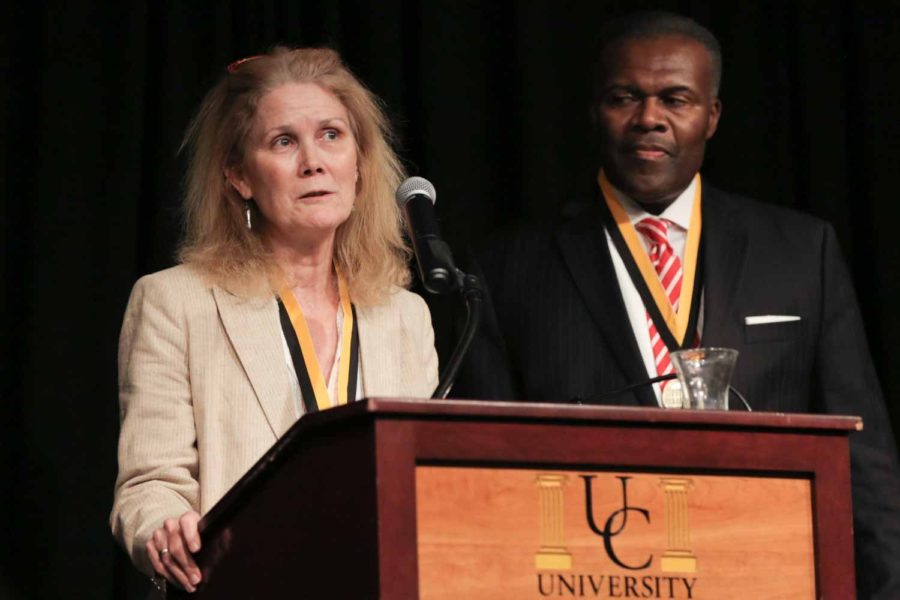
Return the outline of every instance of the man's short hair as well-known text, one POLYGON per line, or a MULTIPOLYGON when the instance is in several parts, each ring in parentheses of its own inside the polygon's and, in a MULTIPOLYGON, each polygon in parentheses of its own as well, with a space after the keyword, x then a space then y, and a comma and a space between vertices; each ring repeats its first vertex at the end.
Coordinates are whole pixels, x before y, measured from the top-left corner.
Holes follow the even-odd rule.
POLYGON ((710 31, 692 19, 678 14, 665 11, 639 11, 622 16, 606 23, 602 28, 600 34, 600 49, 594 74, 595 78, 595 88, 600 86, 604 68, 605 55, 612 47, 624 41, 643 40, 674 35, 687 37, 703 45, 708 52, 712 73, 713 95, 717 97, 722 75, 722 55, 720 43, 710 31))

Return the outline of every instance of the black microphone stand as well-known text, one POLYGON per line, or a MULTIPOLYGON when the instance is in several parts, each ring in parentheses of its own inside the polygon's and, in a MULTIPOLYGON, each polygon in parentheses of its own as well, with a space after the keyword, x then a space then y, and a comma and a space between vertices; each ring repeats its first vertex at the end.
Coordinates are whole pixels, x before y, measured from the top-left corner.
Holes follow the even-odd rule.
POLYGON ((451 356, 440 377, 438 386, 432 395, 432 399, 444 399, 452 388, 463 360, 480 325, 483 301, 483 287, 477 276, 463 273, 460 269, 456 269, 456 289, 459 293, 466 307, 466 319, 463 331, 451 356))

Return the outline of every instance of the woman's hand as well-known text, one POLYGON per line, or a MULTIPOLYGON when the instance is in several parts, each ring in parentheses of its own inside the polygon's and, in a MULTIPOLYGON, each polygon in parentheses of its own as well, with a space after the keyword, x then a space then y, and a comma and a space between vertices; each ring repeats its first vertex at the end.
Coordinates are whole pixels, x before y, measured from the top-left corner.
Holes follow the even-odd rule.
POLYGON ((145 546, 156 573, 171 583, 177 584, 189 592, 194 592, 202 577, 201 572, 194 560, 192 555, 201 549, 201 544, 198 528, 200 516, 196 511, 188 511, 176 519, 167 519, 161 527, 155 530, 145 546))

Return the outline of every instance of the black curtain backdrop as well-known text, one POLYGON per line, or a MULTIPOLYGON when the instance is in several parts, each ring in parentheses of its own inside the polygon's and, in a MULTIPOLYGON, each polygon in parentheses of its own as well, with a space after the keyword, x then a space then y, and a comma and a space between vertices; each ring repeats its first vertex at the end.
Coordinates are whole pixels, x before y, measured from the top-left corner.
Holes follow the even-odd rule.
MULTIPOLYGON (((875 358, 897 430, 900 419, 900 376, 891 340, 900 337, 900 279, 894 274, 900 254, 893 232, 899 215, 895 193, 900 67, 900 9, 838 0, 815 2, 665 2, 408 0, 255 2, 233 0, 206 5, 194 2, 21 2, 7 10, 0 29, 0 114, 3 258, 0 262, 3 326, 0 482, 0 596, 12 598, 140 598, 145 589, 109 535, 107 521, 114 479, 117 426, 116 349, 121 316, 131 286, 138 276, 172 265, 180 230, 179 202, 184 161, 177 153, 182 133, 202 96, 230 62, 275 44, 335 46, 358 75, 386 102, 399 134, 399 149, 412 174, 427 176, 436 186, 445 235, 460 255, 516 218, 549 218, 571 192, 591 153, 587 76, 599 26, 610 17, 635 8, 668 8, 694 17, 717 33, 724 47, 723 121, 709 148, 705 175, 727 190, 814 213, 834 223, 854 275, 875 358)), ((433 304, 439 334, 451 310, 445 301, 433 304)), ((452 341, 443 334, 438 343, 444 358, 452 341)))

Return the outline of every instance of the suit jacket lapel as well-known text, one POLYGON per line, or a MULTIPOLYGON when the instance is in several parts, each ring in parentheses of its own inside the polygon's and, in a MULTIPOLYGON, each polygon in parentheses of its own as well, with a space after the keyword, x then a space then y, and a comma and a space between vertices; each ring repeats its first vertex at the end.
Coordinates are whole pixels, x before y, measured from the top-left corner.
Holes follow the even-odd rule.
POLYGON ((382 390, 391 389, 390 380, 391 374, 397 372, 391 367, 396 357, 393 351, 394 346, 384 333, 388 329, 377 324, 382 315, 382 307, 357 307, 359 342, 360 366, 362 378, 363 396, 367 398, 371 394, 370 390, 382 390))
POLYGON ((256 394, 268 422, 276 436, 280 437, 295 421, 296 417, 289 400, 289 383, 286 372, 283 348, 281 342, 282 336, 276 306, 273 299, 268 297, 247 299, 239 297, 216 286, 213 291, 223 325, 256 394))
MULTIPOLYGON (((648 376, 633 333, 618 284, 599 212, 594 206, 590 209, 561 225, 557 232, 557 241, 581 296, 593 318, 606 340, 628 384, 646 380, 648 376)), ((647 386, 635 391, 639 404, 649 406, 659 406, 651 387, 647 386)))
POLYGON ((704 314, 702 345, 707 346, 722 346, 733 347, 740 338, 740 324, 734 317, 737 293, 743 273, 748 241, 748 234, 741 218, 739 207, 717 190, 704 184, 702 207, 704 314))

